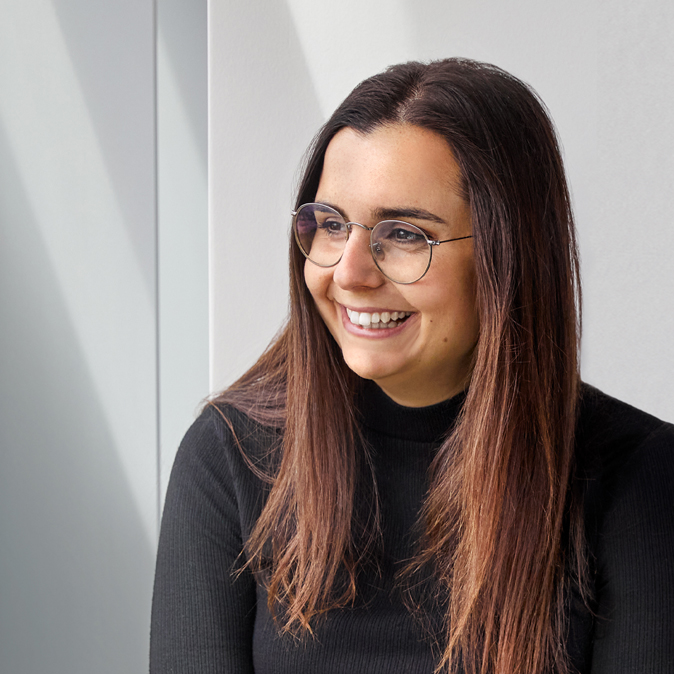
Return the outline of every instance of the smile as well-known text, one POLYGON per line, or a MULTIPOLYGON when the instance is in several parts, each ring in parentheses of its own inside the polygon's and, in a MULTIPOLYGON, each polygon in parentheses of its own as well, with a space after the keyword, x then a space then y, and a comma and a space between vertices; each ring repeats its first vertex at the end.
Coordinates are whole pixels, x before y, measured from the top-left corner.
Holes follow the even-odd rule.
POLYGON ((412 312, 402 311, 395 311, 391 312, 387 311, 370 313, 368 312, 359 312, 346 308, 347 315, 351 323, 360 327, 372 329, 391 329, 399 326, 410 316, 412 312))

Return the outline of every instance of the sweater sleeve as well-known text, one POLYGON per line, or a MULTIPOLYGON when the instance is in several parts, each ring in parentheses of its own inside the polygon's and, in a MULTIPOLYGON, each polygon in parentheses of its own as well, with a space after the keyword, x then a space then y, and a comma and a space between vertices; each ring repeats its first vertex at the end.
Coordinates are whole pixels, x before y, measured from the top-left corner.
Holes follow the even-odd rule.
POLYGON ((235 574, 242 563, 240 555, 243 543, 240 488, 241 475, 236 474, 237 452, 217 421, 215 411, 207 409, 188 431, 177 453, 166 496, 158 549, 152 610, 150 660, 150 674, 252 674, 252 638, 256 607, 256 586, 250 573, 235 574))
POLYGON ((597 542, 596 612, 591 674, 662 674, 674 672, 674 431, 671 425, 663 424, 648 436, 604 488, 604 514, 597 542))

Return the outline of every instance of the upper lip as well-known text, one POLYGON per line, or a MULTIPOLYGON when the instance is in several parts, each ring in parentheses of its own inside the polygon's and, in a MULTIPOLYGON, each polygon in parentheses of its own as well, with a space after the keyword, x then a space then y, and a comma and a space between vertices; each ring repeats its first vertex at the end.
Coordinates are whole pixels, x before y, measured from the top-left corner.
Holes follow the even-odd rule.
POLYGON ((399 313, 404 312, 415 313, 409 309, 390 308, 386 307, 383 308, 379 307, 356 307, 344 305, 340 305, 347 309, 351 311, 355 311, 361 313, 379 313, 386 312, 390 313, 397 312, 399 313))

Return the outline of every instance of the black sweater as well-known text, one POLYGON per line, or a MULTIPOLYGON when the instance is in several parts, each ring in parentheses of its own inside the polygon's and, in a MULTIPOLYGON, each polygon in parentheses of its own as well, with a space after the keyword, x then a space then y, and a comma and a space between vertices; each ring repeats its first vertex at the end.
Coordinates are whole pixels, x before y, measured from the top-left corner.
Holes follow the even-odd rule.
MULTIPOLYGON (((279 637, 268 612, 265 592, 247 570, 235 577, 242 547, 262 509, 268 488, 249 469, 226 424, 215 410, 207 408, 189 430, 177 454, 167 494, 159 543, 152 615, 151 674, 278 674, 387 673, 432 674, 435 653, 419 622, 406 610, 394 574, 414 550, 415 523, 427 486, 427 470, 433 456, 463 402, 463 396, 426 408, 402 408, 371 383, 360 400, 365 438, 372 447, 383 525, 383 547, 378 574, 365 572, 360 581, 358 602, 353 607, 332 611, 316 624, 315 635, 298 641, 289 636, 279 637)), ((674 674, 674 427, 585 385, 577 434, 578 485, 584 492, 586 529, 592 562, 595 605, 590 613, 577 598, 571 598, 568 648, 573 664, 584 674, 674 674)), ((278 432, 263 428, 233 409, 226 410, 244 450, 252 460, 261 460, 278 432)), ((430 617, 438 625, 439 614, 430 617)))

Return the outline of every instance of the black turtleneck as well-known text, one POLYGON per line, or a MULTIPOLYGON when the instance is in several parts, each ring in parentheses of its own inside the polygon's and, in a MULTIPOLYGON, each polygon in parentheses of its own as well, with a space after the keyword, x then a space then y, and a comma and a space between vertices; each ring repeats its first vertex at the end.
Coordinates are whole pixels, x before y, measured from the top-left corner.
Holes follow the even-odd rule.
MULTIPOLYGON (((432 674, 435 653, 425 630, 406 607, 396 575, 415 550, 417 517, 427 489, 428 466, 463 404, 464 394, 426 408, 408 408, 395 404, 376 385, 367 382, 358 400, 363 433, 369 447, 379 496, 383 545, 377 554, 377 569, 367 567, 359 578, 359 599, 353 607, 332 611, 316 623, 314 638, 279 637, 267 608, 266 593, 247 571, 237 575, 242 547, 263 507, 268 488, 252 473, 218 412, 208 407, 189 430, 177 455, 166 499, 159 546, 153 604, 150 667, 152 674, 249 674, 416 673, 432 674)), ((579 479, 585 493, 586 528, 593 561, 596 618, 577 605, 571 610, 570 655, 580 671, 595 674, 662 673, 674 671, 674 428, 585 386, 578 432, 579 479)), ((235 410, 226 410, 245 452, 253 458, 262 456, 275 436, 235 410)), ((431 607, 430 624, 442 622, 431 607)))

